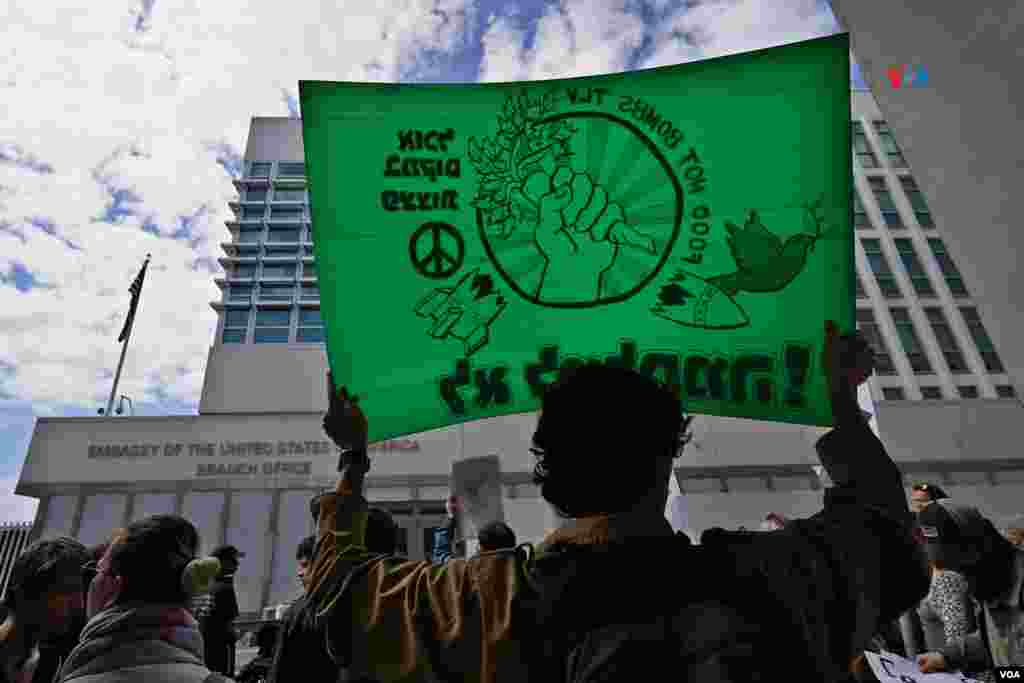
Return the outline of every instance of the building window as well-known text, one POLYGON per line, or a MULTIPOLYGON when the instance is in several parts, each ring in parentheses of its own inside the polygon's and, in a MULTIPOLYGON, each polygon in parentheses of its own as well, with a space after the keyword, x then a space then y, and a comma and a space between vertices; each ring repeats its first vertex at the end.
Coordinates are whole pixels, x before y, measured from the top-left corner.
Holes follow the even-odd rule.
POLYGON ((246 201, 257 201, 261 202, 266 200, 267 196, 267 188, 248 188, 245 193, 246 201))
POLYGON ((861 239, 861 243, 871 269, 882 293, 887 298, 898 298, 902 296, 894 275, 882 250, 879 239, 861 239))
POLYGON ((256 277, 256 264, 236 264, 231 271, 232 277, 240 279, 250 279, 256 277))
POLYGON ((958 386, 957 389, 960 398, 967 399, 975 399, 979 398, 979 392, 977 386, 968 385, 966 386, 958 386))
POLYGON ((254 343, 284 343, 289 340, 291 310, 260 310, 256 312, 254 331, 254 343))
POLYGON ((885 121, 874 121, 875 129, 880 141, 882 149, 888 157, 889 165, 894 168, 906 168, 907 164, 898 144, 891 130, 885 121))
POLYGON ((243 302, 248 303, 252 301, 253 285, 232 285, 229 289, 228 301, 233 302, 243 302))
POLYGON ((927 318, 949 368, 952 374, 965 374, 970 372, 954 333, 941 308, 934 307, 924 309, 927 318))
POLYGON ((271 227, 268 232, 268 242, 275 243, 296 243, 300 241, 299 236, 300 231, 295 228, 281 228, 271 227))
POLYGON ((859 299, 864 299, 868 298, 861 279, 859 273, 855 273, 855 283, 856 297, 859 299))
POLYGON ((315 262, 308 262, 303 264, 303 277, 308 278, 317 278, 317 273, 316 266, 315 262))
POLYGON ((244 228, 239 230, 239 235, 238 240, 240 243, 253 244, 257 244, 262 240, 263 232, 263 228, 250 228, 246 229, 244 228))
POLYGON ((931 229, 935 228, 933 219, 923 194, 912 177, 908 176, 902 176, 900 180, 902 187, 915 214, 918 224, 924 229, 931 229))
POLYGON ((267 257, 295 257, 299 252, 298 246, 267 246, 265 249, 267 257))
POLYGON ((893 200, 892 196, 885 179, 881 177, 870 177, 868 181, 887 227, 894 230, 903 229, 905 226, 893 200))
POLYGON ((271 162, 252 162, 250 166, 250 171, 249 176, 255 178, 265 178, 269 177, 271 169, 271 162))
POLYGON ((969 296, 968 292, 964 284, 963 277, 948 253, 942 240, 938 238, 929 238, 927 241, 936 261, 953 296, 957 298, 963 298, 969 296))
POLYGON ((960 311, 986 368, 989 373, 1000 374, 1005 372, 1005 368, 983 324, 978 311, 973 307, 961 307, 960 311))
POLYGON ((268 278, 283 278, 294 279, 296 271, 296 264, 292 263, 274 263, 264 262, 263 267, 263 277, 268 278))
POLYGON ((260 292, 260 301, 291 301, 293 297, 293 287, 290 285, 261 285, 260 292))
POLYGON ((874 229, 872 225, 857 191, 854 189, 853 196, 854 224, 855 229, 862 230, 867 230, 874 229))
POLYGON ((288 188, 276 187, 274 191, 274 201, 303 201, 305 198, 305 190, 300 188, 288 188))
POLYGON ((907 308, 890 308, 890 314, 896 328, 897 334, 900 339, 905 353, 915 374, 934 374, 934 371, 917 334, 907 308))
POLYGON ((905 398, 904 390, 899 387, 883 387, 882 389, 883 399, 889 401, 904 400, 905 398))
POLYGON ((875 354, 875 370, 880 375, 895 375, 896 371, 891 355, 888 350, 883 337, 871 309, 858 308, 856 312, 857 327, 862 333, 867 341, 872 347, 875 354))
POLYGON ((303 217, 303 207, 288 206, 284 207, 278 206, 271 207, 270 220, 301 221, 303 217))
POLYGON ((305 164, 301 162, 279 162, 278 167, 278 177, 305 177, 305 164))
POLYGON ((915 251, 911 239, 895 239, 894 242, 903 264, 911 280, 913 288, 919 296, 932 298, 936 297, 935 291, 915 251))
POLYGON ((319 289, 317 285, 307 284, 303 284, 301 287, 301 301, 319 301, 319 289))
POLYGON ((943 398, 941 388, 932 386, 921 387, 922 398, 926 400, 939 400, 943 398))
MULTIPOLYGON (((303 250, 306 256, 313 256, 314 252, 312 245, 306 245, 303 250)), ((310 230, 308 236, 310 241, 312 241, 312 230, 310 230)))
POLYGON ((241 211, 241 220, 246 221, 255 221, 262 220, 264 216, 264 210, 262 206, 260 207, 243 207, 241 211))
POLYGON ((875 155, 871 149, 870 144, 860 122, 851 122, 852 131, 853 149, 855 155, 858 159, 862 168, 868 169, 877 168, 879 164, 875 155))
POLYGON ((297 341, 302 342, 324 342, 324 337, 323 324, 320 311, 319 309, 300 309, 297 333, 297 341))
POLYGON ((222 338, 224 343, 244 343, 247 332, 250 309, 230 309, 225 312, 223 336, 222 338))
POLYGON ((1017 394, 1015 388, 1011 385, 998 385, 994 388, 996 388, 997 396, 1000 398, 1016 398, 1017 394))

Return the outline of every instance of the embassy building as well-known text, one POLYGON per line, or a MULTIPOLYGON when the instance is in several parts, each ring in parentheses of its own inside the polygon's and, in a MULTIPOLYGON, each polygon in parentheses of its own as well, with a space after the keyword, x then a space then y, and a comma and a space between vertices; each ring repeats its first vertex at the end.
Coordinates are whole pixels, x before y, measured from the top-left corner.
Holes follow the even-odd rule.
MULTIPOLYGON (((314 495, 333 486, 338 453, 322 432, 326 363, 303 158, 301 120, 289 118, 253 118, 229 228, 231 240, 223 244, 221 299, 211 304, 220 316, 197 416, 39 418, 16 493, 40 498, 33 537, 71 534, 88 545, 106 540, 113 528, 154 513, 178 513, 192 520, 201 531, 204 549, 229 542, 246 553, 236 580, 241 610, 251 616, 296 596, 295 551, 299 541, 313 530, 308 503, 314 495)), ((976 504, 999 525, 1022 511, 1018 503, 1024 493, 1024 460, 1006 452, 1004 442, 1023 416, 1014 381, 989 337, 971 287, 957 268, 958 256, 942 238, 943 216, 933 215, 870 93, 854 91, 852 119, 857 276, 857 324, 878 351, 878 371, 862 394, 862 405, 875 415, 873 423, 910 481, 938 482, 962 502, 976 504)), ((694 538, 712 526, 760 528, 769 512, 806 517, 822 506, 823 483, 812 446, 824 429, 698 416, 693 439, 677 462, 669 517, 694 538)), ((471 423, 373 445, 366 492, 371 503, 389 509, 401 528, 400 550, 417 560, 429 556, 433 528, 443 523, 453 463, 466 457, 497 455, 500 461, 503 516, 521 541, 538 541, 560 522, 530 481, 535 460, 528 449, 536 417, 522 415, 471 423)))

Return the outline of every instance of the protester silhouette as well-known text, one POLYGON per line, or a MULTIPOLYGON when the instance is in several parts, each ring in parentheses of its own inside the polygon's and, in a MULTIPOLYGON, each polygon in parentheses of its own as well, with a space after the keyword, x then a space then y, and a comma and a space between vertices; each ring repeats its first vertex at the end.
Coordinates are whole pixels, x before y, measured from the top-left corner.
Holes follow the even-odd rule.
POLYGON ((534 477, 544 499, 572 521, 549 535, 539 546, 494 551, 440 565, 376 556, 365 551, 363 538, 368 505, 362 493, 370 462, 367 453, 368 420, 346 388, 331 390, 324 431, 343 449, 336 489, 318 501, 318 544, 305 618, 327 625, 328 643, 350 676, 388 683, 434 676, 443 680, 492 682, 561 680, 576 683, 633 679, 653 666, 664 675, 686 681, 845 680, 874 633, 923 598, 929 585, 919 544, 914 543, 901 474, 857 407, 856 390, 871 373, 874 354, 859 335, 840 338, 832 324, 827 326, 822 365, 831 394, 835 426, 815 446, 834 486, 826 492, 824 511, 767 535, 709 530, 698 547, 674 534, 664 516, 674 458, 680 456, 688 425, 679 396, 652 379, 632 371, 592 364, 570 370, 544 393, 532 450, 537 459, 534 477))

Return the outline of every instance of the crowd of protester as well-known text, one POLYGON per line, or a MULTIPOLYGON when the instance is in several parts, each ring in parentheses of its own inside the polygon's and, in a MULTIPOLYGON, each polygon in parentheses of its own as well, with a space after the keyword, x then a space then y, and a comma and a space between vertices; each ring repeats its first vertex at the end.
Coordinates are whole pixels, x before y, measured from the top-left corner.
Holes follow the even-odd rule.
POLYGON ((518 545, 514 530, 498 519, 482 525, 474 533, 480 549, 470 556, 458 499, 447 500, 447 522, 435 531, 427 560, 417 561, 398 555, 399 528, 390 514, 365 499, 368 422, 355 397, 332 383, 324 430, 342 451, 336 488, 309 502, 317 534, 300 540, 295 553, 298 594, 279 618, 262 624, 256 635, 257 656, 240 668, 236 664, 238 604, 233 583, 245 553, 225 545, 202 557, 198 529, 178 515, 155 515, 112 532, 109 542, 89 549, 69 538, 38 540, 16 559, 3 601, 5 618, 0 627, 0 683, 215 683, 219 681, 329 683, 564 681, 574 683, 631 680, 651 669, 667 680, 710 682, 774 680, 819 681, 873 681, 864 651, 891 652, 914 658, 922 672, 961 671, 979 680, 993 680, 994 667, 1024 665, 1024 518, 1001 533, 976 508, 956 502, 932 482, 912 485, 908 504, 901 474, 857 406, 856 389, 870 375, 874 360, 870 347, 857 335, 841 337, 828 325, 822 364, 832 397, 834 427, 815 444, 830 481, 821 512, 805 520, 769 513, 757 531, 709 529, 696 544, 665 519, 669 477, 687 439, 690 420, 679 396, 652 378, 624 369, 588 363, 566 373, 544 393, 532 450, 537 459, 534 477, 543 498, 568 521, 537 545, 518 545))

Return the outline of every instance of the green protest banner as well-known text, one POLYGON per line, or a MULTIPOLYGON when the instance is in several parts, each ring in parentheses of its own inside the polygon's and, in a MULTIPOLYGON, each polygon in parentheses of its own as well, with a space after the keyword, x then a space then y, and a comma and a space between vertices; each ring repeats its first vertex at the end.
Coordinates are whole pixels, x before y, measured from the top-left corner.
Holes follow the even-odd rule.
POLYGON ((519 83, 418 85, 300 82, 305 152, 329 363, 335 378, 361 397, 375 440, 487 417, 536 410, 543 388, 565 368, 589 358, 634 367, 680 387, 690 412, 825 426, 832 420, 819 360, 824 320, 833 319, 845 331, 854 327, 854 291, 848 37, 844 34, 781 47, 670 67, 588 78, 519 83))

